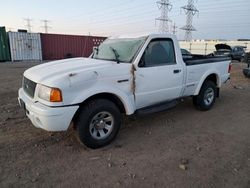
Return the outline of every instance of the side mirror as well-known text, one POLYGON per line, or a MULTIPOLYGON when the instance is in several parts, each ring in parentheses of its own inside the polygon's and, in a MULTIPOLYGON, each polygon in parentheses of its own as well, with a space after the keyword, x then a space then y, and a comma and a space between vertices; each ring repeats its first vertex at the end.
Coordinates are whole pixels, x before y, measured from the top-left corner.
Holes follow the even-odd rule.
POLYGON ((145 67, 145 52, 144 52, 139 62, 138 67, 145 67))
POLYGON ((145 66, 145 62, 141 59, 138 65, 138 67, 144 67, 145 66))

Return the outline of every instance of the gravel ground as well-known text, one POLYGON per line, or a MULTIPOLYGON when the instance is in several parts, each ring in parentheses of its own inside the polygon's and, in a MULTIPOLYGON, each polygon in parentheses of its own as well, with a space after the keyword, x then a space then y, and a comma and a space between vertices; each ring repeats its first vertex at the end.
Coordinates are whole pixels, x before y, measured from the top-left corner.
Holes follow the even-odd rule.
POLYGON ((234 187, 250 188, 250 79, 245 78, 242 74, 242 69, 246 65, 234 62, 231 81, 223 86, 220 97, 211 111, 201 112, 194 109, 191 99, 186 99, 173 110, 142 117, 130 117, 124 118, 124 124, 116 140, 108 146, 101 149, 93 150, 87 148, 80 144, 77 138, 77 133, 72 129, 66 132, 58 133, 51 133, 35 128, 25 116, 17 104, 17 90, 21 86, 22 74, 25 69, 35 65, 35 63, 0 63, 0 70, 0 187, 121 187, 190 187, 194 188, 207 187, 234 187))

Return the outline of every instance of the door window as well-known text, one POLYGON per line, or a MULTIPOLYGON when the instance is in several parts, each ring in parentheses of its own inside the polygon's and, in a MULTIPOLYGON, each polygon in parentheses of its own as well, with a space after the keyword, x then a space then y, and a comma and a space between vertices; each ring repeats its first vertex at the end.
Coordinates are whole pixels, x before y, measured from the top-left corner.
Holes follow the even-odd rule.
POLYGON ((150 42, 145 51, 141 60, 139 64, 139 67, 146 67, 159 66, 176 64, 175 53, 173 41, 170 39, 158 39, 150 42))

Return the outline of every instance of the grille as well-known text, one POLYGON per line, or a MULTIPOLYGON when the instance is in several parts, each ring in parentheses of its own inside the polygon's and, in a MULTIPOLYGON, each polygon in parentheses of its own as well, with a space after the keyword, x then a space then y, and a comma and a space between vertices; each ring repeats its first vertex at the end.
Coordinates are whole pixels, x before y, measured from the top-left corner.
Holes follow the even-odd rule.
POLYGON ((34 98, 35 89, 37 84, 34 82, 30 80, 25 77, 23 79, 23 89, 26 94, 33 98, 34 98))

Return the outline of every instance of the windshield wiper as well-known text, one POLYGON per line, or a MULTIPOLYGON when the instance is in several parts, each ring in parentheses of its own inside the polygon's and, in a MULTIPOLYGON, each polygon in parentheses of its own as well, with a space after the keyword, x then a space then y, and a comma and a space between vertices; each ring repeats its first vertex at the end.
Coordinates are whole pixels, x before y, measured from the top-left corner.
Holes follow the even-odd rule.
POLYGON ((95 47, 94 49, 96 53, 97 56, 99 52, 99 46, 95 47))
POLYGON ((97 56, 99 52, 99 47, 94 47, 93 52, 91 56, 92 59, 96 59, 95 56, 97 56))
POLYGON ((113 52, 115 56, 116 60, 118 64, 120 63, 118 51, 117 53, 117 50, 110 46, 110 48, 113 52))

